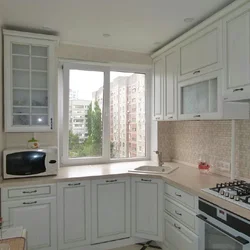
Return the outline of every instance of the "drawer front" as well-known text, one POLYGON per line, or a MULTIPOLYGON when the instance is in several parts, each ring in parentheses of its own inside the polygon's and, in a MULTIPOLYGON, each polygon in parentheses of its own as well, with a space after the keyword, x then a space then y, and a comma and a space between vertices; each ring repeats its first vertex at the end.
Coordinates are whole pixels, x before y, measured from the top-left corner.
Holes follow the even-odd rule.
POLYGON ((181 250, 198 250, 198 236, 193 233, 177 221, 171 217, 167 215, 165 215, 164 222, 165 229, 165 233, 164 237, 165 237, 164 241, 169 243, 173 245, 176 249, 181 250))
POLYGON ((7 188, 2 188, 2 201, 12 200, 17 199, 21 199, 27 197, 47 196, 55 196, 56 194, 56 185, 54 184, 50 185, 28 186, 21 187, 7 188))
POLYGON ((169 200, 167 199, 165 199, 165 211, 182 223, 187 227, 194 231, 196 230, 196 215, 189 212, 183 208, 175 204, 169 200))
POLYGON ((169 195, 171 197, 181 203, 185 206, 186 206, 192 209, 195 209, 195 197, 192 195, 172 186, 165 183, 165 194, 169 195))

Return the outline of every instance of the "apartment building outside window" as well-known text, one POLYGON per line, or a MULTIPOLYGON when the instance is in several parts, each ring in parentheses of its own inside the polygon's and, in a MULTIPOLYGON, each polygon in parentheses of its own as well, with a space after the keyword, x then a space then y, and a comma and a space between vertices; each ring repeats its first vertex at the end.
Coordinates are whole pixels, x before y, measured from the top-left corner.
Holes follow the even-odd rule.
POLYGON ((143 159, 148 158, 149 138, 149 128, 146 123, 149 118, 150 102, 147 84, 148 71, 144 70, 138 71, 139 70, 121 71, 110 70, 108 67, 70 63, 64 64, 64 99, 63 110, 65 110, 64 117, 63 132, 63 162, 67 164, 73 162, 104 162, 143 159))

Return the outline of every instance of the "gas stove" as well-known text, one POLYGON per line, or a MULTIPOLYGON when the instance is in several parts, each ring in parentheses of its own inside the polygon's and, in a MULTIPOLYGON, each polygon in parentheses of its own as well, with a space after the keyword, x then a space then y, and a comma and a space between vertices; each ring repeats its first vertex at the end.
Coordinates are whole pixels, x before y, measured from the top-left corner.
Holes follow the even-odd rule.
POLYGON ((235 180, 235 181, 223 183, 216 184, 216 187, 203 189, 203 191, 211 194, 238 205, 248 209, 250 210, 250 183, 240 180, 235 180))

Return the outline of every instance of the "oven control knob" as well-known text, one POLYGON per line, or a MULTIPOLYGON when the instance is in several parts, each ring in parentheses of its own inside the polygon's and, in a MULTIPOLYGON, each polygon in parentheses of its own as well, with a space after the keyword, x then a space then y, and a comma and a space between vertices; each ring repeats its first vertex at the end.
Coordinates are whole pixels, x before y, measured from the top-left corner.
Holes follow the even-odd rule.
POLYGON ((224 195, 225 191, 224 193, 224 190, 220 190, 220 194, 223 195, 224 195))
POLYGON ((235 201, 239 201, 240 199, 240 197, 239 196, 235 196, 234 199, 235 201))
POLYGON ((224 196, 227 197, 229 197, 229 193, 227 192, 225 192, 224 196))
POLYGON ((232 193, 230 196, 230 199, 234 199, 234 195, 232 193))

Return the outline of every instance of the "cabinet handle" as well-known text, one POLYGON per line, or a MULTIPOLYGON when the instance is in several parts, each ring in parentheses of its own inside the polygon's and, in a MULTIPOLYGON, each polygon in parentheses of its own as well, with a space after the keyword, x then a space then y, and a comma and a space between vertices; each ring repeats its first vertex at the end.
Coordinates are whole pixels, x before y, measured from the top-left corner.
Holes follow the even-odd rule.
POLYGON ((50 127, 52 131, 53 128, 53 118, 51 118, 50 121, 50 127))
POLYGON ((237 88, 239 89, 234 89, 233 92, 242 91, 245 89, 243 88, 237 88))
POLYGON ((195 115, 192 117, 197 118, 201 117, 201 115, 195 115))
POLYGON ((107 183, 111 183, 116 182, 118 181, 115 179, 113 180, 106 180, 107 183))
POLYGON ((175 214, 180 215, 178 216, 182 216, 182 214, 175 210, 175 214))
POLYGON ((68 186, 78 186, 82 183, 69 183, 68 186))
POLYGON ((156 116, 156 120, 159 120, 161 118, 157 117, 156 116))
POLYGON ((200 70, 197 70, 193 72, 193 75, 201 73, 200 72, 200 70))
POLYGON ((141 181, 147 182, 151 182, 153 180, 149 179, 141 179, 141 181))
POLYGON ((177 193, 174 194, 178 197, 182 197, 182 195, 177 193))
POLYGON ((175 229, 176 227, 179 231, 181 228, 181 227, 174 223, 175 229))
POLYGON ((24 205, 28 205, 35 204, 38 202, 36 201, 32 202, 23 202, 24 205))
POLYGON ((167 119, 173 119, 173 116, 172 116, 167 119))
POLYGON ((21 193, 26 194, 36 193, 37 191, 38 190, 35 190, 31 191, 24 191, 21 193))

